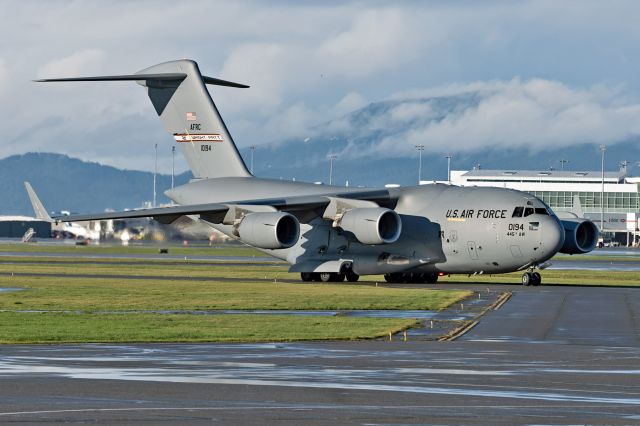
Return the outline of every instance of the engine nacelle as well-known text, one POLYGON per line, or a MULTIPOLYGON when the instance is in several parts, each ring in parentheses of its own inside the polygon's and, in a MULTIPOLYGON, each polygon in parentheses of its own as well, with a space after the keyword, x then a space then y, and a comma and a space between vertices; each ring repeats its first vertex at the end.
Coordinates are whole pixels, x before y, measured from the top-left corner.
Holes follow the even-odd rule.
POLYGON ((599 231, 596 225, 591 220, 580 218, 573 219, 560 219, 565 232, 565 240, 560 252, 566 254, 580 254, 589 252, 593 250, 597 243, 599 231))
POLYGON ((356 208, 346 211, 342 216, 339 223, 340 228, 345 231, 352 233, 359 242, 370 245, 387 244, 396 242, 400 236, 402 225, 399 215, 395 211, 385 208, 377 207, 371 208, 356 208))
POLYGON ((289 248, 296 244, 299 238, 300 230, 299 222, 296 217, 288 213, 280 212, 257 212, 247 214, 242 220, 238 227, 238 233, 241 240, 248 244, 259 248, 268 249, 276 249, 289 248))

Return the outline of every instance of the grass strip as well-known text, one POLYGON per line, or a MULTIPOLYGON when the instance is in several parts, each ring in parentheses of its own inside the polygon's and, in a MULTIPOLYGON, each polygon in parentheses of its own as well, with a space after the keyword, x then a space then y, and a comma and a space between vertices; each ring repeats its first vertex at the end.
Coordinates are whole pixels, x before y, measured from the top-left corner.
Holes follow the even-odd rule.
POLYGON ((107 245, 94 245, 80 246, 65 244, 39 244, 5 243, 0 245, 0 252, 36 253, 63 253, 76 254, 80 253, 91 254, 127 254, 131 255, 138 254, 158 254, 160 248, 168 248, 169 255, 200 256, 232 256, 263 257, 268 255, 250 247, 233 244, 215 246, 211 247, 207 246, 177 246, 169 244, 131 246, 107 245))
MULTIPOLYGON (((572 285, 623 286, 636 287, 640 286, 640 274, 636 271, 604 271, 582 270, 545 270, 541 272, 543 285, 572 285)), ((502 283, 511 284, 519 284, 521 281, 522 272, 514 272, 514 273, 495 275, 478 275, 469 277, 464 275, 454 275, 450 277, 441 277, 439 282, 444 283, 476 283, 498 284, 502 283)))
POLYGON ((168 264, 164 265, 144 264, 55 264, 48 263, 26 264, 15 263, 17 264, 0 264, 0 273, 32 273, 65 274, 72 276, 76 274, 123 276, 156 276, 162 278, 169 277, 216 277, 243 278, 248 280, 257 278, 262 279, 281 279, 300 280, 300 275, 296 273, 288 273, 286 266, 278 266, 267 265, 249 266, 241 264, 236 265, 186 264, 168 264))
POLYGON ((0 293, 0 310, 79 310, 83 311, 152 310, 216 310, 221 309, 258 310, 346 310, 393 309, 440 310, 471 295, 470 291, 437 290, 378 287, 367 285, 339 284, 298 284, 263 282, 229 282, 120 279, 116 278, 100 279, 89 278, 15 277, 5 276, 0 278, 0 287, 16 287, 29 289, 25 291, 0 293))
POLYGON ((550 260, 551 264, 555 260, 571 262, 573 261, 586 262, 595 261, 636 262, 640 262, 640 251, 638 251, 637 255, 622 256, 620 255, 590 255, 592 254, 584 255, 557 255, 550 260))
POLYGON ((143 342, 260 342, 267 341, 338 340, 371 339, 398 332, 418 324, 416 319, 397 319, 303 316, 249 315, 214 315, 108 314, 37 313, 0 313, 0 343, 87 343, 91 342, 112 343, 143 342))

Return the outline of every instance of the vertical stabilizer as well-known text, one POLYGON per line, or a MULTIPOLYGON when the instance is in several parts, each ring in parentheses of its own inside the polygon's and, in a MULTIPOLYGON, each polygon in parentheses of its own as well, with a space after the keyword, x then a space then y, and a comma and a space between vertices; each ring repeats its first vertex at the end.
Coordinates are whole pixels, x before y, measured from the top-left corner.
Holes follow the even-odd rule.
POLYGON ((147 87, 149 97, 165 128, 172 136, 175 143, 179 145, 193 173, 195 178, 210 178, 232 176, 251 176, 248 171, 204 83, 241 87, 245 86, 202 76, 196 63, 187 59, 163 63, 143 70, 136 74, 154 75, 181 74, 185 75, 184 80, 158 80, 148 79, 139 82, 147 87))
POLYGON ((53 222, 52 218, 50 216, 47 212, 42 203, 33 189, 29 182, 24 182, 25 187, 34 210, 35 216, 37 219, 46 221, 53 222))
POLYGON ((579 218, 584 218, 584 212, 578 195, 574 195, 572 208, 571 211, 573 213, 579 218))
POLYGON ((192 171, 195 178, 242 177, 251 177, 207 89, 205 84, 241 88, 249 86, 201 75, 197 63, 190 60, 178 60, 163 63, 150 67, 135 74, 126 75, 60 78, 35 80, 40 82, 134 81, 147 88, 149 97, 166 130, 170 133, 175 143, 179 145, 192 171))

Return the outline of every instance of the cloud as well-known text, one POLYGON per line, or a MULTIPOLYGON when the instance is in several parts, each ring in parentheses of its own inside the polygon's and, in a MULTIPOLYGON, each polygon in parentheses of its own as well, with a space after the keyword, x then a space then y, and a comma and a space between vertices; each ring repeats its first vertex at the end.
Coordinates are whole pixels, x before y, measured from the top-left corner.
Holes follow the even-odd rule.
MULTIPOLYGON (((596 140, 633 134, 635 107, 640 88, 635 71, 640 61, 636 53, 640 37, 634 17, 640 12, 640 3, 623 0, 612 5, 593 0, 555 2, 550 0, 463 2, 294 2, 141 0, 114 4, 93 0, 78 2, 28 2, 13 0, 0 2, 0 14, 11 16, 0 29, 4 42, 0 66, 1 132, 8 136, 0 147, 0 156, 36 150, 62 152, 115 165, 152 170, 154 160, 148 148, 156 141, 170 144, 142 88, 132 83, 90 83, 42 85, 29 82, 34 78, 79 75, 131 73, 160 62, 186 57, 197 60, 203 73, 252 85, 250 89, 212 88, 214 99, 241 148, 249 144, 277 142, 287 135, 298 135, 354 109, 397 93, 400 99, 475 90, 484 104, 461 109, 432 124, 419 123, 410 131, 405 127, 433 114, 431 106, 415 102, 398 106, 377 123, 378 129, 400 129, 394 143, 425 138, 464 149, 494 144, 525 143, 540 147, 557 137, 563 143, 584 138, 596 140)), ((332 127, 349 130, 352 122, 333 120, 332 127)))
POLYGON ((10 77, 8 68, 6 67, 4 59, 0 59, 0 97, 2 97, 5 92, 7 87, 8 87, 10 77))
MULTIPOLYGON (((491 148, 528 148, 532 151, 582 144, 615 143, 640 135, 640 100, 622 96, 619 89, 596 86, 588 88, 573 88, 556 81, 537 79, 523 81, 517 78, 509 81, 476 82, 466 85, 450 85, 446 87, 433 89, 425 92, 449 96, 464 94, 474 94, 480 96, 480 101, 450 111, 440 120, 429 120, 428 110, 421 123, 384 138, 373 147, 373 152, 394 152, 407 155, 414 144, 422 143, 429 152, 468 152, 491 148)), ((415 104, 402 104, 391 111, 391 118, 400 110, 412 110, 415 104)), ((424 90, 411 96, 424 95, 424 90)))
POLYGON ((37 72, 38 78, 49 78, 68 77, 88 75, 94 74, 99 72, 103 66, 106 58, 106 54, 103 50, 97 49, 84 49, 62 58, 52 60, 43 65, 37 72))
POLYGON ((393 8, 365 10, 355 16, 349 28, 326 40, 321 44, 317 51, 318 62, 330 72, 348 76, 364 76, 400 66, 416 56, 420 45, 422 32, 419 26, 415 25, 409 11, 393 8))
POLYGON ((366 98, 360 94, 355 92, 349 92, 340 99, 333 108, 334 113, 337 115, 341 115, 346 114, 360 108, 364 107, 367 103, 366 98))

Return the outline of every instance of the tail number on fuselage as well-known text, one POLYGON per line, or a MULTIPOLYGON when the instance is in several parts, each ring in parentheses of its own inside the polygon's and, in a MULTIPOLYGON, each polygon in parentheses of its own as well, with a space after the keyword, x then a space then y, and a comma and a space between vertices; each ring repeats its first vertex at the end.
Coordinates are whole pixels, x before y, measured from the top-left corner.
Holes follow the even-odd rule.
POLYGON ((508 225, 508 229, 507 236, 523 236, 525 235, 524 228, 524 224, 514 223, 509 223, 508 225))

